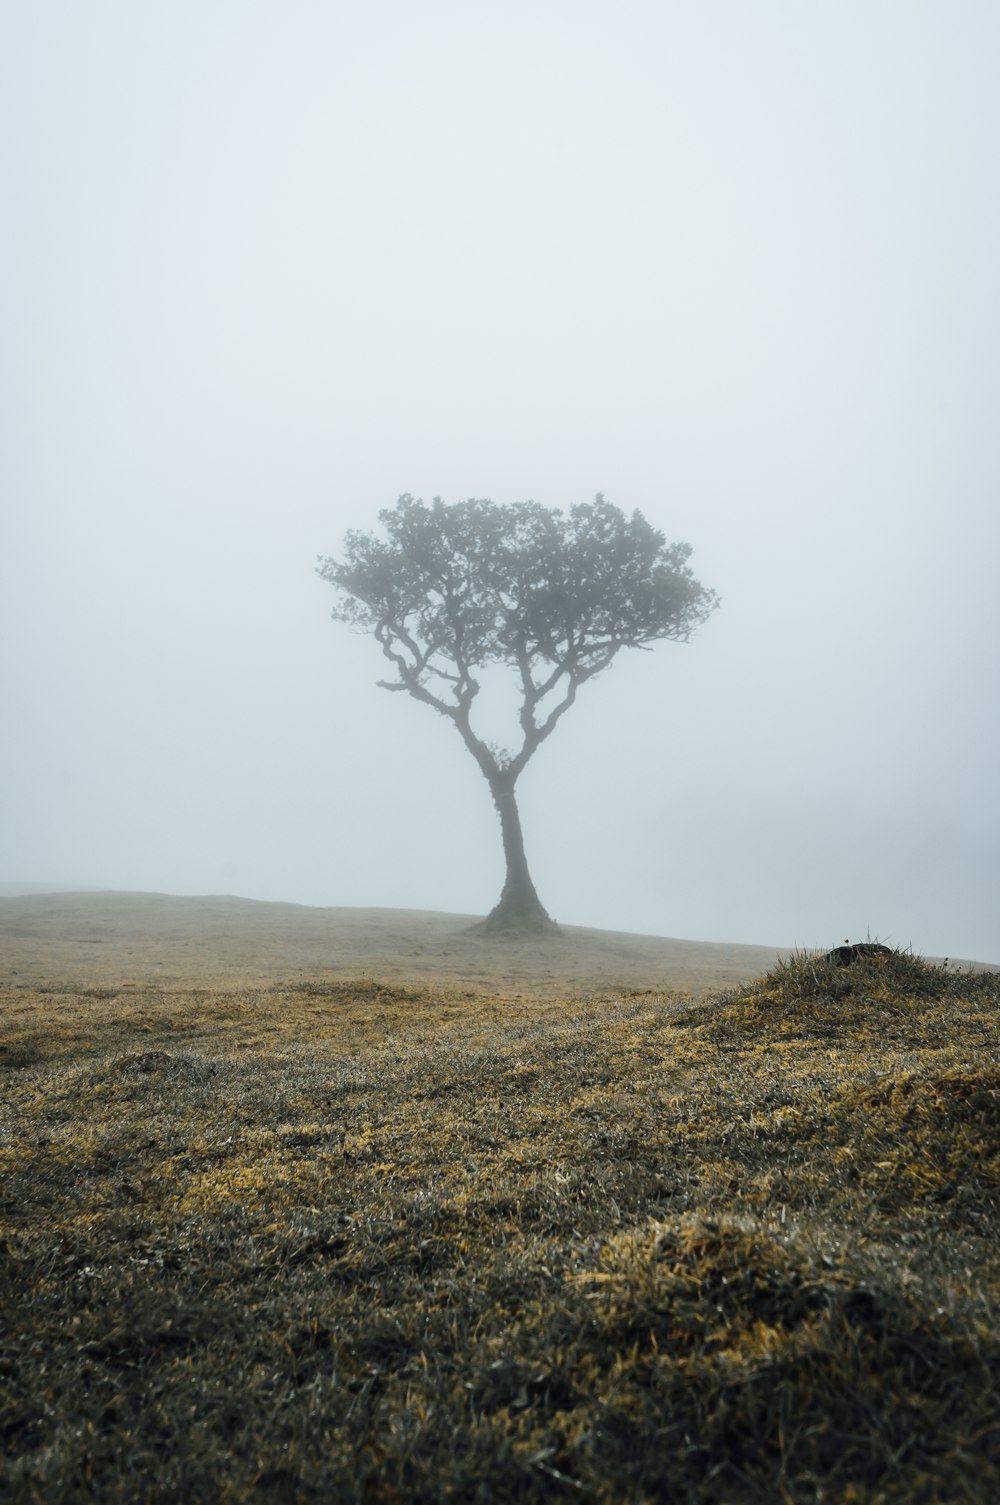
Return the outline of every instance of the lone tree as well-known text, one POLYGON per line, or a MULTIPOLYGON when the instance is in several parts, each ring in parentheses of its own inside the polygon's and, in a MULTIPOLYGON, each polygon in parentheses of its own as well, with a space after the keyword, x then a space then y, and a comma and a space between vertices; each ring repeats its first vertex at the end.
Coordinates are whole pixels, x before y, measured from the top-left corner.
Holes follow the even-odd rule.
POLYGON ((341 593, 332 617, 373 633, 396 676, 378 684, 426 703, 454 724, 487 781, 501 824, 507 876, 500 899, 484 924, 489 931, 545 930, 555 928, 537 895, 526 861, 514 786, 528 762, 573 703, 581 685, 607 669, 623 647, 645 648, 662 639, 685 641, 719 601, 693 577, 686 563, 691 551, 686 543, 670 544, 636 511, 629 517, 600 496, 565 513, 530 502, 506 506, 475 499, 449 505, 436 498, 430 506, 406 494, 379 515, 385 537, 353 530, 346 535, 342 559, 321 559, 317 572, 341 593), (472 709, 481 687, 475 672, 499 663, 512 670, 520 690, 520 746, 509 752, 482 739, 472 727, 472 709))

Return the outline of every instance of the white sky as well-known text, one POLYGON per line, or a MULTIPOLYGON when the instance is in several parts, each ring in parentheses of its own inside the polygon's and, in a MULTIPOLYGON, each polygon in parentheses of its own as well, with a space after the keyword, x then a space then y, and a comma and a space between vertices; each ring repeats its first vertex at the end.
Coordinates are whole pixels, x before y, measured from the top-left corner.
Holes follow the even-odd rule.
POLYGON ((233 894, 315 903, 488 911, 502 883, 499 829, 485 784, 453 730, 426 708, 374 688, 383 664, 375 644, 328 620, 333 597, 312 566, 402 493, 568 505, 600 492, 694 547, 693 570, 724 602, 691 644, 626 656, 582 695, 519 786, 529 858, 542 901, 560 921, 694 938, 810 946, 871 935, 933 954, 1000 960, 1000 610, 996 577, 1000 539, 1000 8, 991 0, 708 0, 598 3, 282 0, 14 0, 0 27, 0 276, 2 752, 0 880, 233 894))

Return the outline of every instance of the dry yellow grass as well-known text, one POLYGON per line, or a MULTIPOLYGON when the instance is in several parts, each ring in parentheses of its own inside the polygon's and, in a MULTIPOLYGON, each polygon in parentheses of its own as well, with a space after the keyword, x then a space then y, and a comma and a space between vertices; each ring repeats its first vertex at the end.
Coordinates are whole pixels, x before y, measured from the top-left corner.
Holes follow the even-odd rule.
POLYGON ((463 1501, 988 1502, 1000 1497, 1000 1275, 995 1254, 1000 1223, 1000 983, 898 957, 843 970, 801 957, 703 1005, 660 991, 539 999, 330 979, 257 989, 15 989, 3 996, 0 1405, 4 1497, 19 1501, 463 1501))

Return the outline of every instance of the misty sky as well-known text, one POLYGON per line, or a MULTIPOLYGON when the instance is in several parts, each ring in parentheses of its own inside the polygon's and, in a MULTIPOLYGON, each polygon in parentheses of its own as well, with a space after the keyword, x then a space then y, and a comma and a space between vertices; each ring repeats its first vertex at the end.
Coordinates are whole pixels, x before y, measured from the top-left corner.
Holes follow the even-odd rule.
POLYGON ((723 605, 690 643, 631 653, 587 687, 519 785, 528 854, 542 902, 559 921, 700 939, 814 947, 871 935, 930 954, 1000 961, 1000 591, 1000 8, 991 0, 687 0, 496 4, 355 0, 34 0, 5 8, 0 47, 0 259, 2 755, 0 880, 486 913, 503 881, 499 829, 486 786, 452 727, 424 707, 374 687, 384 664, 375 644, 328 619, 334 596, 313 565, 402 494, 570 505, 601 492, 694 548, 690 565, 723 605))

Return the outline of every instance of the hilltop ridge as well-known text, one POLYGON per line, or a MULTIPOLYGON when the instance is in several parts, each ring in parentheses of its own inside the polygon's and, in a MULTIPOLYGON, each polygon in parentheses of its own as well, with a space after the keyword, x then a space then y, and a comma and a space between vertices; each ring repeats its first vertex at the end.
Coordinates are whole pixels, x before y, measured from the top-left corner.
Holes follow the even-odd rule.
POLYGON ((543 995, 585 994, 616 989, 671 988, 696 993, 733 985, 768 968, 782 953, 776 947, 722 944, 565 926, 557 937, 498 938, 475 932, 476 915, 378 908, 320 908, 219 895, 195 897, 129 892, 41 892, 0 898, 0 983, 17 986, 43 986, 59 981, 197 984, 366 975, 493 992, 509 991, 543 995))

